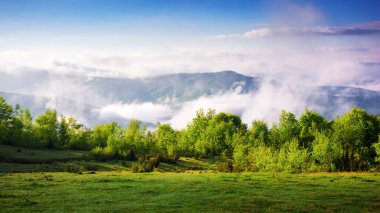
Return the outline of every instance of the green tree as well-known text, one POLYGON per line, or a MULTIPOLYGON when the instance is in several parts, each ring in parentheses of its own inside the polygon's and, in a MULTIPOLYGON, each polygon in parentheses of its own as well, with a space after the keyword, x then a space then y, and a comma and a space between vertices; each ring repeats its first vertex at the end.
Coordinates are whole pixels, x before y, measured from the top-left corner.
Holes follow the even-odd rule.
POLYGON ((7 103, 6 99, 1 96, 0 97, 0 120, 10 120, 12 116, 13 112, 13 107, 11 105, 7 103))
POLYGON ((9 138, 10 131, 11 127, 11 121, 13 117, 13 107, 9 104, 7 103, 6 99, 0 96, 0 143, 10 143, 9 138))
POLYGON ((378 137, 378 142, 374 144, 373 145, 374 150, 375 148, 376 156, 375 161, 378 163, 380 163, 380 134, 378 137))
POLYGON ((127 160, 129 156, 130 152, 130 148, 123 135, 123 131, 121 127, 121 126, 114 122, 113 121, 109 134, 107 138, 107 145, 105 148, 106 154, 108 159, 122 159, 127 160))
POLYGON ((379 129, 379 123, 376 117, 368 114, 363 109, 357 108, 352 108, 351 111, 336 119, 333 124, 333 139, 343 147, 343 154, 342 169, 351 171, 364 169, 368 167, 373 163, 375 155, 375 151, 373 148, 372 144, 376 143, 378 139, 379 129))
POLYGON ((22 123, 22 137, 21 146, 32 147, 36 146, 35 136, 33 130, 34 126, 33 123, 33 119, 30 112, 28 108, 20 111, 19 119, 22 123))
POLYGON ((232 159, 233 151, 233 134, 244 134, 246 131, 246 125, 242 123, 239 116, 228 113, 218 113, 213 116, 208 122, 208 126, 204 129, 199 139, 195 145, 196 150, 203 156, 211 157, 217 155, 222 155, 232 159))
POLYGON ((248 154, 249 146, 243 143, 237 143, 239 144, 235 145, 233 153, 233 159, 234 165, 233 163, 234 171, 242 171, 248 169, 248 160, 247 158, 248 154))
POLYGON ((67 129, 68 143, 65 144, 66 147, 70 149, 79 150, 90 150, 91 148, 90 143, 89 145, 90 135, 90 130, 83 125, 78 123, 77 120, 72 117, 68 117, 66 120, 67 125, 67 129))
POLYGON ((67 147, 70 141, 70 139, 68 131, 69 127, 69 123, 67 121, 65 116, 61 115, 61 117, 59 123, 58 135, 59 143, 60 146, 65 146, 67 147))
POLYGON ((252 125, 248 132, 249 132, 249 140, 251 143, 251 144, 256 146, 263 145, 269 145, 269 131, 268 126, 266 122, 262 120, 254 120, 252 123, 252 125))
POLYGON ((169 124, 162 124, 158 123, 156 131, 153 134, 154 139, 156 146, 156 152, 159 157, 160 158, 167 161, 171 162, 176 161, 179 157, 180 149, 179 151, 178 142, 178 137, 179 133, 172 128, 169 124))
POLYGON ((210 121, 215 114, 214 110, 209 109, 207 113, 205 114, 203 109, 199 109, 196 113, 196 115, 190 123, 188 124, 186 134, 183 139, 185 139, 187 145, 184 145, 190 149, 186 151, 190 154, 197 157, 201 155, 205 155, 207 152, 207 143, 205 131, 208 126, 210 121))
POLYGON ((310 165, 310 156, 306 148, 299 147, 299 143, 297 139, 293 139, 283 145, 280 150, 278 156, 277 167, 277 171, 286 171, 292 173, 298 173, 307 171, 310 165))
POLYGON ((186 130, 187 129, 183 129, 179 132, 178 139, 178 145, 180 153, 183 156, 187 156, 189 157, 194 156, 194 144, 193 146, 190 142, 189 144, 189 138, 188 140, 189 135, 186 130))
POLYGON ((299 138, 302 146, 307 148, 311 148, 311 142, 314 140, 316 132, 320 132, 327 129, 328 127, 328 123, 325 118, 320 115, 316 112, 310 111, 306 108, 304 112, 300 117, 299 120, 300 134, 299 138))
POLYGON ((146 127, 142 127, 141 122, 137 120, 131 120, 129 121, 125 130, 125 135, 124 135, 126 143, 129 145, 131 153, 130 157, 133 158, 142 158, 147 157, 149 153, 153 148, 153 143, 151 139, 150 133, 147 132, 146 127))
POLYGON ((23 123, 22 121, 23 111, 20 106, 19 104, 16 104, 15 108, 14 108, 12 116, 10 120, 10 125, 8 133, 8 140, 9 144, 16 145, 22 145, 23 143, 23 123))
POLYGON ((261 146, 253 147, 253 146, 249 148, 248 153, 247 159, 249 164, 248 170, 257 172, 258 171, 264 171, 262 172, 271 171, 276 171, 277 159, 277 154, 271 147, 261 146))
POLYGON ((58 141, 58 125, 57 112, 54 110, 49 109, 45 111, 45 113, 40 115, 35 118, 36 125, 35 127, 38 140, 41 145, 49 148, 53 148, 57 145, 58 141))
POLYGON ((283 143, 284 143, 291 140, 292 139, 298 138, 299 132, 299 125, 297 120, 294 114, 283 110, 280 115, 279 124, 278 129, 279 127, 280 135, 280 142, 283 143))
POLYGON ((108 137, 115 133, 115 131, 119 128, 117 123, 115 122, 110 122, 112 123, 102 124, 95 126, 91 134, 89 142, 89 143, 92 149, 98 146, 102 148, 106 147, 107 145, 108 137))
POLYGON ((273 149, 274 148, 278 149, 282 147, 282 145, 289 141, 293 139, 298 139, 300 130, 298 121, 297 120, 294 114, 283 110, 284 111, 281 111, 278 125, 273 125, 273 126, 270 132, 270 138, 273 149))
POLYGON ((318 132, 315 134, 315 138, 312 144, 312 155, 320 169, 318 170, 327 172, 334 171, 336 168, 336 164, 338 160, 342 157, 342 150, 343 152, 341 145, 339 144, 335 141, 331 139, 331 134, 330 134, 323 132, 318 132))

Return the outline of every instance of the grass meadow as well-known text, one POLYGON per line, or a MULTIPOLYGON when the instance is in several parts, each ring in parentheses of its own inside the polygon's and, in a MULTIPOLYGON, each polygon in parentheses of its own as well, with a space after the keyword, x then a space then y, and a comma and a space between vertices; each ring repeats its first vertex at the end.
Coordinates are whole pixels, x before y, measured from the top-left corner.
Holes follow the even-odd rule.
POLYGON ((71 159, 72 151, 58 151, 57 155, 50 153, 50 159, 58 159, 56 163, 49 161, 36 164, 32 160, 41 159, 40 155, 44 155, 44 160, 49 159, 44 154, 50 150, 13 149, 5 146, 1 146, 3 162, 0 163, 0 212, 26 212, 33 211, 58 212, 232 212, 380 212, 380 173, 307 173, 299 174, 277 173, 253 173, 249 172, 235 173, 220 173, 215 170, 216 160, 197 160, 190 158, 183 158, 175 165, 161 164, 160 168, 151 173, 132 173, 129 169, 131 162, 98 162, 86 161, 80 158, 64 161, 59 161, 59 154, 62 159, 71 159), (4 162, 4 159, 25 159, 24 155, 33 162, 27 163, 4 162))

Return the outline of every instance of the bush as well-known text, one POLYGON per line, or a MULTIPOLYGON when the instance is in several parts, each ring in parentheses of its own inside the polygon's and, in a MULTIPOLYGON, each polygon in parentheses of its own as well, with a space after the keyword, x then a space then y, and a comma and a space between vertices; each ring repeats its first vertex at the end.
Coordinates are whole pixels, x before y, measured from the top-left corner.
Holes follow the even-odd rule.
POLYGON ((154 162, 150 160, 147 160, 143 159, 145 160, 140 160, 136 163, 133 164, 131 168, 132 170, 132 172, 137 173, 152 172, 154 169, 154 162))
POLYGON ((87 154, 88 159, 98 160, 99 161, 118 160, 136 160, 136 157, 133 151, 131 150, 130 150, 123 152, 114 152, 116 151, 109 147, 102 148, 98 146, 91 150, 88 155, 87 154))
POLYGON ((248 158, 249 166, 249 170, 257 172, 258 171, 276 171, 276 165, 277 157, 276 152, 274 152, 268 147, 263 146, 259 146, 257 147, 252 147, 249 151, 248 158))
POLYGON ((233 162, 229 160, 228 161, 221 163, 217 165, 217 170, 220 172, 232 172, 233 170, 233 162))
POLYGON ((87 156, 89 159, 100 160, 104 160, 104 153, 102 148, 98 146, 99 147, 96 147, 89 152, 87 156))
POLYGON ((284 151, 286 154, 286 160, 285 169, 287 172, 294 173, 299 173, 307 171, 309 167, 310 162, 310 158, 309 154, 306 149, 302 148, 300 148, 297 140, 292 140, 291 142, 285 145, 284 146, 281 151, 285 150, 284 151))
POLYGON ((160 157, 154 157, 149 160, 153 163, 154 167, 158 168, 157 167, 159 166, 160 162, 160 157))
POLYGON ((340 145, 332 140, 329 136, 324 133, 317 133, 313 142, 312 149, 312 156, 317 163, 320 171, 330 172, 335 170, 336 169, 335 162, 336 162, 341 158, 342 154, 342 149, 340 145))
POLYGON ((247 157, 248 147, 244 145, 239 145, 235 147, 233 154, 234 163, 233 165, 234 171, 238 172, 243 171, 248 167, 248 162, 247 157))

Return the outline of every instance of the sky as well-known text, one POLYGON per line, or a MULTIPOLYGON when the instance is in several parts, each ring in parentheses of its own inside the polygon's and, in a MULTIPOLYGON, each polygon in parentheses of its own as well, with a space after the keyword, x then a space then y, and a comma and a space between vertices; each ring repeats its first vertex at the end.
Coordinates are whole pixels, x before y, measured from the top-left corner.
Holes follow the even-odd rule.
MULTIPOLYGON (((32 76, 42 70, 50 73, 75 75, 126 78, 140 78, 180 72, 213 72, 225 70, 232 70, 246 75, 273 78, 280 76, 286 84, 323 85, 336 85, 353 86, 380 91, 380 0, 374 0, 260 0, 94 0, 0 0, 0 78, 2 73, 23 74, 32 76)), ((42 91, 51 91, 47 88, 42 91)))

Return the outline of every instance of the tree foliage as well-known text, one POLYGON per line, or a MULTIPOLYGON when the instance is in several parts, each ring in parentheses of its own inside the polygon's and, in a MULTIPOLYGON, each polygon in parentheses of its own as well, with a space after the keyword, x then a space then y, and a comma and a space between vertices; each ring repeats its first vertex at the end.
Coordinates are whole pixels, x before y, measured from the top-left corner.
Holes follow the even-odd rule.
POLYGON ((190 123, 183 129, 179 131, 172 128, 170 124, 164 124, 158 123, 154 130, 148 130, 140 121, 131 119, 124 127, 115 122, 100 124, 92 128, 88 128, 81 124, 74 117, 58 116, 55 110, 47 110, 33 119, 28 109, 22 109, 19 105, 13 106, 7 103, 5 99, 0 96, 0 143, 27 147, 90 150, 89 157, 98 160, 139 160, 135 165, 136 171, 152 170, 152 166, 158 166, 160 162, 175 163, 182 156, 201 158, 216 158, 224 160, 220 167, 227 171, 281 171, 294 173, 309 171, 359 171, 380 168, 380 118, 369 114, 362 109, 355 108, 331 121, 327 121, 324 117, 308 109, 297 118, 295 114, 286 111, 282 111, 279 118, 279 122, 270 128, 264 120, 254 120, 249 129, 242 121, 238 115, 223 112, 217 113, 211 109, 206 112, 202 109, 198 110, 190 123))

